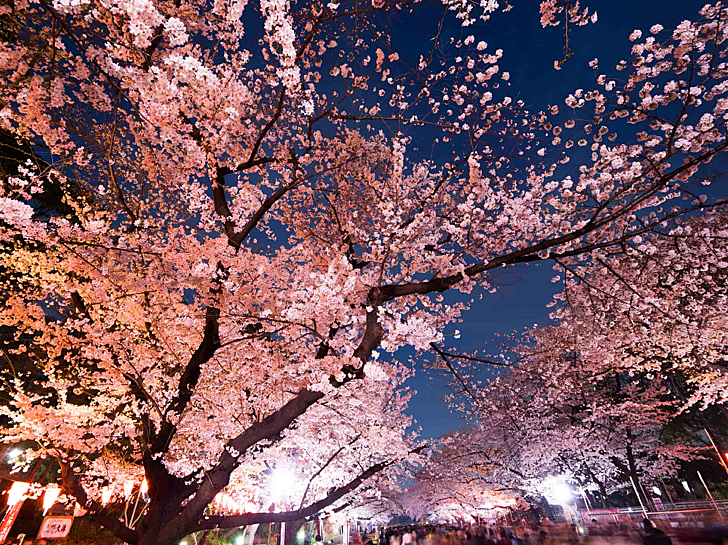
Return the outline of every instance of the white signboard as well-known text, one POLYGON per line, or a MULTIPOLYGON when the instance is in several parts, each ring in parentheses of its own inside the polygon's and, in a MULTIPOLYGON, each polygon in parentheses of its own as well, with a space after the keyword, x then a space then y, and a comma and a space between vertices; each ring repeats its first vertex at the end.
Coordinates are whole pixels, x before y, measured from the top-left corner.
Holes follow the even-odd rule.
POLYGON ((46 516, 43 521, 38 535, 38 539, 60 539, 64 538, 69 534, 73 521, 74 517, 70 516, 46 516))

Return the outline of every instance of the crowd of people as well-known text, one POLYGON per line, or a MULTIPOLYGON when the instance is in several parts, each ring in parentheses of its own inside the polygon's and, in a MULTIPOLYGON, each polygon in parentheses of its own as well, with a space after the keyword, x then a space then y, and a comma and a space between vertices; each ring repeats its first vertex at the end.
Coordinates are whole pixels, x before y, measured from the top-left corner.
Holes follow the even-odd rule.
POLYGON ((564 523, 553 523, 546 525, 477 525, 465 527, 458 527, 438 525, 424 525, 383 528, 363 545, 579 545, 630 545, 634 544, 653 545, 693 544, 728 545, 728 527, 722 526, 680 528, 667 524, 667 532, 649 520, 645 519, 639 524, 601 523, 593 519, 590 524, 582 526, 564 523))

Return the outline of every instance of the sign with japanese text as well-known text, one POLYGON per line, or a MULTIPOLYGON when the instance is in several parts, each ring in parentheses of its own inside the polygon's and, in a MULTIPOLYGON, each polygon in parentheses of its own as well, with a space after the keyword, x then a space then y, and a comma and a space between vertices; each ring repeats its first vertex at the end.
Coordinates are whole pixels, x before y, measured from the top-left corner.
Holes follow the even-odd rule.
POLYGON ((46 516, 43 521, 38 536, 39 539, 58 539, 65 538, 70 531, 74 518, 71 516, 46 516))

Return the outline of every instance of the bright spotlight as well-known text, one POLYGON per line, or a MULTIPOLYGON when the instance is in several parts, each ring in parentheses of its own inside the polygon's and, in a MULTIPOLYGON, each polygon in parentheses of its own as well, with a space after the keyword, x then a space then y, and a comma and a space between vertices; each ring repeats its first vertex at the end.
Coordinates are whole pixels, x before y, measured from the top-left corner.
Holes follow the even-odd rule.
POLYGON ((305 532, 304 528, 301 528, 297 533, 297 542, 299 543, 303 543, 305 538, 305 532))
POLYGON ((652 491, 658 496, 662 496, 661 491, 658 486, 653 486, 652 491))
POLYGON ((690 487, 687 481, 683 480, 682 483, 682 485, 687 492, 690 493, 691 491, 690 487))
POLYGON ((556 482, 552 484, 550 492, 553 499, 557 504, 562 505, 567 505, 573 497, 572 491, 566 483, 562 482, 556 482))
POLYGON ((12 459, 16 458, 22 454, 22 450, 18 448, 13 448, 15 449, 10 450, 8 454, 8 458, 12 459))
POLYGON ((236 545, 243 545, 244 541, 244 537, 243 535, 239 535, 236 539, 235 541, 236 545))
POLYGON ((272 473, 270 484, 270 490, 274 501, 280 500, 289 493, 293 484, 294 478, 291 472, 286 469, 278 468, 272 473))

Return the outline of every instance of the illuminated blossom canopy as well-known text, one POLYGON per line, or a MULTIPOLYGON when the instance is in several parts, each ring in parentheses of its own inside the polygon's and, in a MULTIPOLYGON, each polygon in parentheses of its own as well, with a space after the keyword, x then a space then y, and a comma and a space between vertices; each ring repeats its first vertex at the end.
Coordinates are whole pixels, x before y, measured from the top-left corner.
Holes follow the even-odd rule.
MULTIPOLYGON (((6 298, 0 310, 0 323, 13 333, 10 354, 24 365, 10 380, 7 439, 34 441, 24 457, 53 456, 61 463, 64 491, 77 499, 92 519, 130 544, 171 545, 194 531, 305 518, 351 503, 362 485, 373 498, 396 483, 400 471, 421 460, 423 446, 407 430, 405 378, 410 374, 401 353, 448 350, 445 327, 463 318, 473 302, 453 302, 446 291, 483 296, 494 289, 488 272, 544 259, 587 267, 658 227, 673 228, 680 217, 725 203, 710 197, 682 198, 708 179, 700 169, 728 146, 725 134, 728 80, 723 56, 728 20, 721 6, 707 6, 672 32, 655 25, 649 37, 634 36, 633 57, 619 80, 598 71, 594 89, 564 90, 565 104, 529 113, 501 66, 504 52, 475 38, 479 20, 497 16, 498 2, 445 2, 442 13, 475 30, 462 40, 441 40, 411 63, 386 40, 391 13, 407 18, 418 3, 402 0, 330 3, 265 0, 247 7, 247 1, 41 0, 0 7, 6 30, 1 47, 0 126, 21 148, 33 150, 1 186, 0 239, 6 298), (148 486, 149 503, 138 525, 118 518, 122 482, 148 486), (265 486, 276 467, 297 475, 287 502, 270 511, 265 486), (37 200, 50 186, 63 187, 65 212, 37 213, 37 200), (221 493, 237 497, 238 513, 221 512, 214 504, 221 493)), ((559 2, 541 10, 544 17, 582 17, 559 2)))

